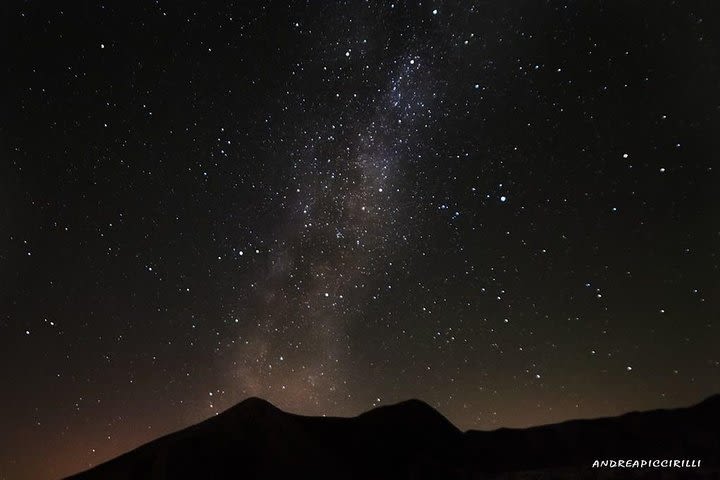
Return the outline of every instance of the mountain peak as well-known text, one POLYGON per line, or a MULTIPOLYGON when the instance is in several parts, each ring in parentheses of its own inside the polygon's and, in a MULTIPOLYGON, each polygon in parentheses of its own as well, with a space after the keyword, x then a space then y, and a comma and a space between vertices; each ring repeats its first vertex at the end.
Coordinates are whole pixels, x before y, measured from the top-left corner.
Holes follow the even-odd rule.
POLYGON ((429 429, 433 429, 450 433, 458 433, 461 431, 438 411, 428 404, 418 399, 409 399, 398 403, 381 406, 360 415, 358 418, 369 420, 378 420, 384 423, 400 425, 414 425, 429 429))
POLYGON ((273 416, 284 413, 284 412, 266 400, 252 396, 245 399, 221 413, 218 417, 247 418, 253 418, 273 416))
POLYGON ((438 411, 424 401, 413 398, 412 399, 404 400, 397 403, 379 406, 369 411, 362 414, 363 416, 373 412, 392 411, 393 413, 400 412, 410 412, 434 415, 441 415, 438 411))
POLYGON ((274 409, 278 409, 273 404, 266 400, 255 396, 251 396, 243 400, 235 406, 240 407, 251 409, 267 409, 269 408, 274 409))

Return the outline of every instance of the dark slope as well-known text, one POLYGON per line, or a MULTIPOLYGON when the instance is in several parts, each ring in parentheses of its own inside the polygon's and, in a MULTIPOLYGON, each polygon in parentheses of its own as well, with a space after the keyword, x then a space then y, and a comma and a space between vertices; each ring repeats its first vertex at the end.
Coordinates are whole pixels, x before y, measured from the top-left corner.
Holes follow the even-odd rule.
POLYGON ((454 457, 460 452, 463 434, 439 413, 422 402, 414 400, 376 409, 353 418, 321 417, 307 417, 283 412, 264 400, 251 397, 217 416, 181 431, 161 438, 99 466, 70 478, 74 480, 185 479, 350 478, 444 478, 460 463, 454 457))
POLYGON ((488 472, 502 472, 544 469, 589 465, 596 459, 702 459, 709 468, 720 466, 720 395, 715 395, 692 407, 629 413, 616 417, 587 420, 576 420, 525 429, 501 429, 493 431, 467 431, 465 447, 473 460, 473 469, 488 472), (492 462, 486 462, 486 458, 493 458, 492 462))
POLYGON ((720 455, 720 396, 714 396, 693 407, 626 414, 618 417, 589 420, 578 420, 526 429, 503 429, 486 432, 477 431, 461 432, 433 408, 417 399, 377 408, 354 418, 306 417, 283 412, 264 400, 251 398, 204 422, 159 439, 86 472, 70 477, 74 480, 105 480, 331 478, 356 479, 533 478, 718 478, 720 455), (703 469, 688 471, 599 471, 590 469, 593 459, 654 458, 703 459, 703 469))

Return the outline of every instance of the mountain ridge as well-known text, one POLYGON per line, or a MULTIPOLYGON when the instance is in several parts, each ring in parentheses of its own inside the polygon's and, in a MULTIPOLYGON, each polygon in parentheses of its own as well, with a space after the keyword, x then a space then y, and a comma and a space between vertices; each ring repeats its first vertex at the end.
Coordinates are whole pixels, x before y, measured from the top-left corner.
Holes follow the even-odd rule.
MULTIPOLYGON (((523 472, 534 472, 530 478, 595 478, 605 478, 612 473, 590 469, 592 459, 599 458, 699 458, 704 461, 704 469, 691 472, 697 478, 720 473, 720 395, 714 395, 692 406, 628 413, 614 417, 573 420, 523 429, 469 430, 463 432, 427 403, 414 399, 375 408, 354 417, 311 417, 285 412, 262 398, 251 397, 204 421, 157 439, 84 472, 71 476, 67 480, 123 480, 136 479, 159 480, 201 478, 211 479, 242 478, 286 478, 300 474, 317 478, 429 479, 434 478, 515 478, 523 472)), ((668 471, 664 478, 681 478, 672 475, 688 473, 668 471)))

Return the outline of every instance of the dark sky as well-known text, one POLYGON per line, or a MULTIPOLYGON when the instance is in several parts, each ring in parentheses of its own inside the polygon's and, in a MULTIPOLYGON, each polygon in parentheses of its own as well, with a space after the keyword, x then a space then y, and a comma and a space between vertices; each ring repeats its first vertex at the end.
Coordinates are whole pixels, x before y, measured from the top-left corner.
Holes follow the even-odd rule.
POLYGON ((713 2, 292 2, 1 2, 3 75, 0 133, 0 479, 52 479, 89 467, 151 439, 213 415, 253 394, 286 409, 305 414, 349 415, 414 396, 427 401, 463 429, 520 426, 694 403, 720 390, 720 185, 717 177, 720 123, 719 16, 713 2))

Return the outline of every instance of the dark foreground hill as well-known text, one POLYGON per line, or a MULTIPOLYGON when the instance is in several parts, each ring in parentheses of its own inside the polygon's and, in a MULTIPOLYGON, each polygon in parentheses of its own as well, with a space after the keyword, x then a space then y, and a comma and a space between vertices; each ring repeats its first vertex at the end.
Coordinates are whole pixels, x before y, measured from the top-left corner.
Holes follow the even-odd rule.
POLYGON ((250 398, 209 420, 156 440, 92 469, 68 478, 77 480, 294 479, 458 479, 693 478, 720 478, 720 394, 690 408, 630 413, 619 417, 574 421, 525 429, 461 432, 438 412, 421 401, 413 400, 378 408, 352 418, 306 417, 283 412, 264 400, 250 398), (701 459, 700 468, 645 469, 591 468, 595 460, 653 459, 701 459))

